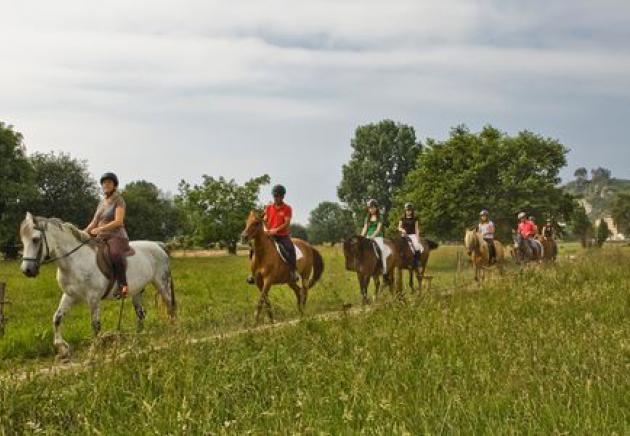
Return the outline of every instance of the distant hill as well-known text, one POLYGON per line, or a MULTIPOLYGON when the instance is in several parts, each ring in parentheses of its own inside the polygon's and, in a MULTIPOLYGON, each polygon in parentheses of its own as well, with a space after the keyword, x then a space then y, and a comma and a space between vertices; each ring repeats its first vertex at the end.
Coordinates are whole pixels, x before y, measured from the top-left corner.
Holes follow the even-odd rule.
POLYGON ((630 180, 610 177, 610 171, 600 168, 592 170, 590 180, 586 176, 586 170, 582 168, 576 171, 576 179, 568 183, 564 186, 565 191, 583 200, 583 203, 590 218, 594 220, 601 218, 609 214, 610 204, 616 193, 630 193, 630 180))

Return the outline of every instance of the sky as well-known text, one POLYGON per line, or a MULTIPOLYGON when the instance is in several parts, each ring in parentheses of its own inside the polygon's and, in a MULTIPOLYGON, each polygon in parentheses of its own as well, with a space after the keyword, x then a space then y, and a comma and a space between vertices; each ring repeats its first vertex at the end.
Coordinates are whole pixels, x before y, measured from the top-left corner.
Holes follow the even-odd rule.
POLYGON ((562 177, 569 180, 575 168, 603 166, 612 170, 613 176, 630 178, 630 143, 626 129, 630 121, 630 3, 626 0, 438 0, 190 1, 106 1, 65 0, 58 2, 0 0, 0 60, 0 119, 23 133, 28 152, 63 151, 86 161, 95 178, 105 171, 116 171, 123 182, 145 179, 174 194, 181 179, 198 184, 203 174, 245 180, 265 173, 288 188, 287 202, 294 207, 296 221, 306 223, 309 211, 322 201, 335 199, 343 165, 351 156, 350 142, 356 126, 387 118, 414 126, 418 139, 445 139, 453 126, 463 123, 476 131, 488 123, 510 134, 526 129, 557 139, 571 149, 562 177))

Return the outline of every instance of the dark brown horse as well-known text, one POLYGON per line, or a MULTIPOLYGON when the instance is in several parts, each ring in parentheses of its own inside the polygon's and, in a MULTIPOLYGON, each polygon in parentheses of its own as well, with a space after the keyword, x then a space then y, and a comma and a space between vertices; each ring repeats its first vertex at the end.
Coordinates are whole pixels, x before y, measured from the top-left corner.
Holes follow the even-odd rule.
POLYGON ((321 277, 324 267, 323 259, 318 251, 306 242, 300 239, 293 238, 292 241, 304 256, 297 260, 297 272, 300 278, 301 286, 296 282, 291 280, 291 269, 280 256, 272 239, 265 233, 262 219, 257 216, 255 212, 251 212, 247 220, 245 229, 241 236, 252 243, 253 253, 251 261, 251 273, 260 292, 260 298, 257 306, 256 321, 260 321, 262 307, 265 306, 271 322, 273 322, 273 314, 268 296, 271 286, 278 284, 287 284, 295 291, 298 309, 302 315, 308 296, 308 290, 313 287, 321 277))
POLYGON ((417 260, 415 259, 414 250, 409 239, 403 236, 399 236, 394 238, 397 248, 398 255, 397 260, 397 291, 401 296, 402 292, 402 271, 406 269, 409 273, 409 286, 412 294, 415 292, 414 283, 414 274, 418 282, 418 290, 421 291, 422 287, 422 283, 431 251, 437 249, 439 244, 433 241, 424 238, 420 238, 420 242, 424 249, 417 260))
POLYGON ((396 248, 392 242, 385 239, 384 242, 391 250, 386 261, 387 267, 387 271, 383 274, 382 260, 378 258, 374 242, 368 238, 359 235, 355 235, 345 240, 343 246, 346 270, 356 272, 364 305, 370 302, 368 294, 368 290, 370 279, 373 279, 375 284, 375 298, 377 298, 380 291, 381 283, 381 275, 386 275, 389 288, 393 291, 394 272, 397 262, 397 255, 396 248))

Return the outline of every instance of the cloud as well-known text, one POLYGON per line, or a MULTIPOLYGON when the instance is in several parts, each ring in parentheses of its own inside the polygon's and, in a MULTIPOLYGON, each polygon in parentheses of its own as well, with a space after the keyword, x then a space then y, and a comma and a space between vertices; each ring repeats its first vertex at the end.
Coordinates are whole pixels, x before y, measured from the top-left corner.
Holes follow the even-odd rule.
POLYGON ((172 191, 181 177, 194 181, 203 173, 245 178, 267 172, 293 187, 301 204, 296 207, 301 221, 318 200, 334 199, 341 164, 349 157, 349 141, 355 125, 387 117, 416 125, 420 136, 444 136, 451 125, 466 121, 475 128, 489 121, 509 131, 524 128, 571 139, 577 164, 585 164, 596 131, 606 135, 602 156, 625 170, 630 164, 614 157, 628 142, 618 120, 628 113, 630 73, 630 3, 619 1, 494 1, 486 0, 418 1, 317 1, 302 2, 274 1, 91 2, 67 1, 60 3, 23 1, 4 8, 0 18, 3 40, 3 62, 11 67, 0 69, 0 117, 24 132, 30 150, 64 149, 90 161, 94 172, 116 167, 128 178, 146 177, 172 191))

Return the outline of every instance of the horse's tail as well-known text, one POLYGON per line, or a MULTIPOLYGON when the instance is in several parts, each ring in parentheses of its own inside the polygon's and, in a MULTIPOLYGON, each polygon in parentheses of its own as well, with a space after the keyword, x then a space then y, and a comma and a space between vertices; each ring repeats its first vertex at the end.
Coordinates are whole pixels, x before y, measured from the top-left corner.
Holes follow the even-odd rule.
POLYGON ((312 247, 313 263, 313 274, 309 282, 308 287, 311 288, 314 286, 321 277, 324 270, 324 264, 323 259, 319 251, 312 247))
POLYGON ((439 243, 436 242, 431 240, 427 240, 427 243, 430 250, 434 250, 438 248, 439 247, 439 243))

